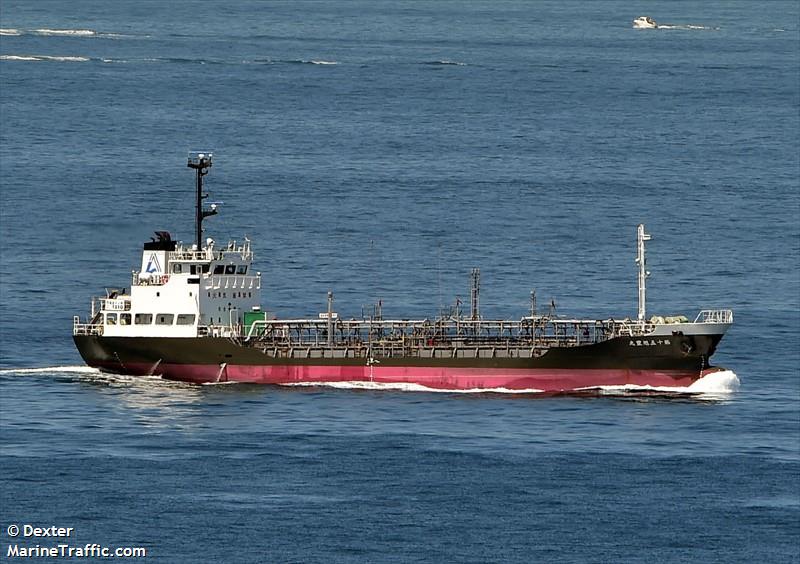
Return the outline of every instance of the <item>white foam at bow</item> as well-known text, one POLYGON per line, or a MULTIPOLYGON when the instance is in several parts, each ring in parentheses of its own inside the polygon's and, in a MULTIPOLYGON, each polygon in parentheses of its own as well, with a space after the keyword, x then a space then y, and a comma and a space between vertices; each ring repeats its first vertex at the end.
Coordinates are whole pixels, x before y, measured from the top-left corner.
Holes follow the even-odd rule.
POLYGON ((16 36, 21 35, 21 33, 18 29, 8 28, 0 28, 0 36, 16 36))
POLYGON ((711 373, 699 379, 687 388, 689 391, 695 393, 720 394, 728 394, 736 392, 740 387, 740 381, 737 375, 731 370, 724 370, 711 373))
POLYGON ((722 370, 713 372, 697 380, 689 386, 683 387, 638 385, 630 384, 618 386, 605 386, 582 388, 580 390, 599 390, 604 393, 612 394, 617 393, 654 392, 709 396, 727 396, 737 391, 741 385, 737 375, 731 370, 722 370))

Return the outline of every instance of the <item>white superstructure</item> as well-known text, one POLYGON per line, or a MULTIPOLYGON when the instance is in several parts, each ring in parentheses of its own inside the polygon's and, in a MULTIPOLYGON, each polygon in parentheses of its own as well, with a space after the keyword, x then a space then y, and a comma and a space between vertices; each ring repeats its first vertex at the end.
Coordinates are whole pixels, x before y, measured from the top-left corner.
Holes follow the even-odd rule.
POLYGON ((133 271, 130 290, 109 290, 106 297, 92 299, 90 323, 82 324, 77 316, 74 321, 74 334, 97 334, 112 337, 168 337, 231 336, 240 335, 245 312, 260 312, 261 273, 251 271, 253 258, 249 238, 242 243, 231 242, 225 247, 216 249, 214 240, 209 238, 201 245, 204 218, 217 214, 217 204, 211 204, 209 211, 203 208, 203 179, 212 165, 212 153, 205 151, 189 153, 188 166, 196 171, 197 178, 195 243, 190 246, 174 241, 167 231, 158 231, 151 241, 144 244, 140 270, 133 271))
POLYGON ((208 239, 205 247, 200 250, 170 241, 168 233, 157 232, 158 239, 146 244, 142 256, 141 270, 133 271, 130 292, 111 291, 106 298, 94 298, 92 305, 92 325, 98 333, 108 336, 151 337, 195 337, 209 334, 222 336, 239 333, 245 311, 260 310, 261 296, 261 273, 251 271, 253 258, 249 239, 242 243, 232 242, 220 249, 215 248, 213 240, 208 239))

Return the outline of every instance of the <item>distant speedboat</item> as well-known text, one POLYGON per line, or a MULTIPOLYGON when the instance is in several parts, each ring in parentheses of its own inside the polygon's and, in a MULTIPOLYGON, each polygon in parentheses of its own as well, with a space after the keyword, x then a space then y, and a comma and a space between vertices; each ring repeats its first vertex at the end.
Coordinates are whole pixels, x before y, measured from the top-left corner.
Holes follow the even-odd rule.
POLYGON ((637 29, 654 29, 658 27, 657 22, 648 16, 641 16, 633 20, 633 27, 637 29))

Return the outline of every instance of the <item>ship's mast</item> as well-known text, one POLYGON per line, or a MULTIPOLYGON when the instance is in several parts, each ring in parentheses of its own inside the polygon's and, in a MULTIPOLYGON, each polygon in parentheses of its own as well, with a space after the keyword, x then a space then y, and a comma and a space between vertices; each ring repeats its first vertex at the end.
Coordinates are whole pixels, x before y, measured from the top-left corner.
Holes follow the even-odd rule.
POLYGON ((650 272, 646 270, 646 265, 645 242, 651 240, 651 235, 646 233, 644 224, 639 224, 637 231, 637 257, 636 262, 639 266, 638 285, 638 321, 644 322, 646 315, 646 279, 650 276, 650 272))
POLYGON ((187 166, 196 170, 196 234, 195 241, 197 250, 201 250, 202 234, 202 223, 204 218, 218 213, 215 204, 212 205, 210 210, 204 210, 201 201, 209 196, 203 193, 203 177, 208 174, 208 170, 212 165, 212 158, 213 154, 209 152, 190 152, 188 159, 188 164, 187 166))
POLYGON ((472 321, 476 321, 480 318, 479 307, 480 279, 480 268, 473 268, 471 272, 471 299, 470 318, 472 321))

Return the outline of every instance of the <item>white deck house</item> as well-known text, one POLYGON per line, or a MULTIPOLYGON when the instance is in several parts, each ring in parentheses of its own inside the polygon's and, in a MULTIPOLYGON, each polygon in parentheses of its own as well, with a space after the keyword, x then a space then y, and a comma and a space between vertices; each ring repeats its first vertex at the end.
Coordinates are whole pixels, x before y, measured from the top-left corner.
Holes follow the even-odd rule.
POLYGON ((156 240, 145 243, 140 270, 132 273, 130 293, 111 292, 108 297, 92 299, 91 332, 109 336, 132 337, 194 337, 206 335, 230 336, 240 334, 244 311, 259 311, 261 300, 261 273, 251 271, 253 257, 249 239, 240 244, 232 242, 222 249, 215 249, 213 240, 208 239, 205 247, 199 250, 171 241, 168 232, 158 232, 156 240))

